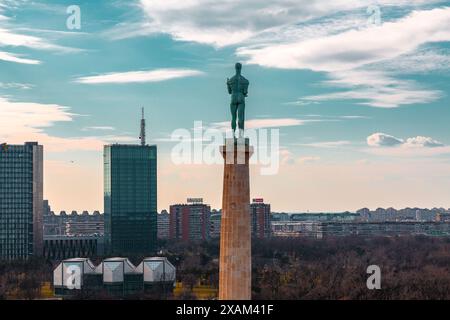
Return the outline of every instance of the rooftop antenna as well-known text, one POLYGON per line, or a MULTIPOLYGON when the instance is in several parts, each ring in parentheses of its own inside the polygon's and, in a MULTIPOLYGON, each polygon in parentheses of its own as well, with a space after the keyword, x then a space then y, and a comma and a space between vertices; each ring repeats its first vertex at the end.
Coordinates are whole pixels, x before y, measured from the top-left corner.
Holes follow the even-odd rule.
POLYGON ((141 142, 141 146, 145 146, 146 144, 146 139, 145 126, 144 109, 142 106, 142 116, 140 124, 140 136, 139 138, 141 142))

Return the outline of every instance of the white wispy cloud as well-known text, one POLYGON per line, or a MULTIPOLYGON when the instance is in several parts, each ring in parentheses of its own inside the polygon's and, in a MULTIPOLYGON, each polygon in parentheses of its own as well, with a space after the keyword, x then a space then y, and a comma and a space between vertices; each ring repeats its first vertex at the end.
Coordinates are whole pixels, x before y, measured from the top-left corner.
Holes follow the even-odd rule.
MULTIPOLYGON (((296 1, 286 0, 279 0, 275 2, 268 2, 264 0, 251 0, 246 2, 231 0, 222 0, 219 6, 215 0, 189 0, 181 2, 174 0, 139 0, 139 6, 145 15, 142 20, 123 22, 107 34, 112 38, 118 39, 162 33, 168 34, 177 41, 190 41, 220 47, 251 42, 272 42, 295 37, 303 38, 307 35, 316 36, 348 29, 355 20, 355 15, 347 16, 342 20, 331 19, 317 23, 311 28, 308 22, 339 13, 345 15, 346 12, 358 10, 363 12, 373 2, 357 0, 340 0, 334 1, 318 0, 314 1, 300 0, 296 1)), ((415 6, 430 2, 423 0, 379 0, 376 4, 391 6, 399 5, 410 6, 415 6)), ((361 17, 356 17, 357 22, 361 23, 361 17)), ((368 19, 364 17, 362 21, 368 19)))
POLYGON ((367 70, 384 70, 391 73, 398 74, 407 74, 446 72, 450 69, 450 50, 442 48, 426 48, 420 48, 416 51, 401 55, 393 59, 387 60, 367 66, 367 70))
MULTIPOLYGON (((76 48, 64 46, 59 45, 54 43, 50 40, 46 38, 20 33, 24 31, 33 32, 37 32, 36 30, 32 30, 21 28, 16 30, 11 23, 6 23, 3 27, 0 23, 0 46, 17 47, 25 47, 37 50, 43 50, 62 53, 78 53, 84 51, 83 49, 76 48)), ((72 35, 76 33, 64 32, 59 32, 59 34, 72 35)), ((40 32, 41 34, 44 32, 40 32)))
POLYGON ((382 133, 375 133, 367 137, 367 144, 372 147, 391 146, 400 145, 404 143, 404 141, 391 135, 386 134, 382 133))
POLYGON ((375 107, 396 107, 409 104, 430 102, 440 98, 441 92, 424 88, 414 81, 396 78, 397 73, 411 71, 425 72, 448 61, 448 55, 435 53, 432 49, 426 54, 415 54, 426 44, 450 41, 450 7, 423 10, 440 1, 379 0, 375 4, 383 10, 391 8, 401 8, 401 12, 406 15, 399 18, 389 18, 383 15, 381 25, 367 25, 368 14, 366 10, 374 2, 361 0, 335 1, 280 0, 275 2, 256 0, 244 2, 225 0, 218 6, 214 0, 191 0, 182 2, 171 0, 140 0, 139 5, 145 16, 141 21, 125 21, 108 33, 110 38, 117 39, 161 33, 168 34, 175 40, 195 42, 216 47, 237 46, 236 54, 247 62, 271 68, 292 69, 305 69, 326 73, 331 79, 323 85, 346 89, 321 95, 303 97, 292 104, 304 105, 331 100, 354 100, 358 103, 375 107))
POLYGON ((447 146, 441 142, 430 137, 418 136, 404 139, 383 133, 375 133, 367 137, 367 145, 370 147, 364 151, 377 155, 388 156, 405 156, 409 157, 414 156, 432 156, 450 153, 450 146, 447 146))
MULTIPOLYGON (((83 49, 62 46, 55 43, 51 40, 43 37, 24 34, 23 31, 27 31, 26 28, 16 28, 15 20, 5 15, 11 8, 16 9, 22 6, 31 5, 23 1, 2 1, 0 4, 0 47, 14 48, 15 47, 23 47, 35 50, 43 50, 50 51, 54 53, 76 53, 84 51, 83 49)), ((34 59, 29 59, 23 58, 16 54, 9 51, 9 48, 8 51, 0 51, 0 60, 17 63, 28 64, 38 64, 42 62, 34 59)), ((32 32, 36 32, 36 30, 31 30, 32 32)))
POLYGON ((190 69, 183 69, 167 68, 165 69, 160 69, 144 71, 136 71, 124 72, 110 73, 93 76, 89 76, 77 78, 75 82, 86 84, 93 84, 116 83, 132 83, 155 82, 165 81, 173 79, 196 76, 199 76, 204 74, 202 71, 190 69))
POLYGON ((21 144, 27 141, 37 141, 44 146, 46 151, 55 152, 63 152, 71 150, 98 151, 102 150, 103 146, 108 143, 136 141, 137 137, 132 137, 121 135, 87 136, 75 137, 61 137, 48 134, 44 129, 52 126, 58 122, 68 122, 73 121, 75 114, 71 113, 68 107, 55 104, 46 104, 31 102, 26 102, 14 101, 6 97, 0 96, 0 141, 12 144, 17 143, 21 144))
POLYGON ((337 34, 309 40, 275 45, 269 45, 258 48, 239 48, 238 55, 248 58, 248 62, 270 67, 290 69, 306 69, 329 72, 353 69, 371 63, 394 58, 402 54, 413 51, 423 44, 450 40, 450 7, 429 10, 415 11, 403 18, 390 22, 385 22, 379 26, 372 26, 365 28, 351 30, 337 34))
POLYGON ((317 142, 301 144, 297 144, 297 145, 310 147, 319 148, 337 148, 350 145, 351 143, 350 141, 344 140, 339 140, 337 141, 329 141, 317 142))
POLYGON ((396 107, 404 104, 425 103, 441 98, 441 93, 436 90, 423 89, 414 81, 395 78, 396 71, 383 66, 383 61, 396 61, 403 55, 410 55, 410 60, 415 61, 413 57, 425 61, 429 61, 428 68, 435 66, 440 62, 446 61, 445 56, 430 53, 417 56, 412 54, 424 45, 435 42, 444 42, 450 40, 450 7, 429 10, 418 10, 398 20, 384 22, 379 26, 372 26, 364 28, 354 29, 339 33, 301 41, 293 41, 286 43, 263 45, 259 47, 242 47, 237 50, 238 55, 246 58, 247 62, 269 67, 287 69, 306 69, 328 73, 330 80, 324 82, 325 85, 349 89, 319 95, 302 97, 298 103, 304 102, 346 99, 357 100, 362 104, 378 107, 396 107))
MULTIPOLYGON (((250 119, 245 121, 245 128, 248 129, 273 128, 285 127, 294 126, 299 126, 307 123, 318 122, 326 121, 325 120, 313 119, 309 119, 285 118, 266 118, 264 119, 250 119)), ((216 122, 212 124, 214 127, 222 129, 230 129, 230 121, 224 122, 216 122)))
POLYGON ((8 46, 17 47, 19 46, 43 50, 72 50, 72 49, 50 43, 43 39, 44 38, 17 33, 9 29, 0 28, 0 46, 8 46))
POLYGON ((300 101, 311 101, 316 102, 320 101, 341 100, 357 100, 359 104, 383 108, 392 108, 404 105, 418 103, 427 103, 439 99, 442 95, 441 91, 421 88, 416 82, 409 80, 395 78, 394 76, 385 71, 381 71, 358 69, 353 70, 334 72, 329 74, 330 80, 322 82, 329 86, 346 89, 339 91, 317 95, 302 97, 300 101))
POLYGON ((111 126, 89 126, 91 127, 86 127, 81 130, 85 131, 94 130, 106 131, 115 130, 115 128, 111 126))
POLYGON ((34 85, 26 83, 20 83, 10 82, 6 83, 4 82, 0 82, 0 88, 7 89, 21 89, 25 90, 30 89, 35 86, 34 85))
POLYGON ((367 137, 367 142, 368 146, 373 147, 386 147, 401 146, 409 148, 427 148, 442 147, 445 145, 440 142, 429 137, 419 136, 408 138, 406 140, 390 135, 383 133, 375 133, 367 137))
POLYGON ((405 146, 410 147, 440 147, 444 146, 444 144, 429 137, 419 136, 415 136, 417 137, 408 138, 405 142, 405 146))
POLYGON ((23 64, 32 64, 34 65, 39 64, 42 62, 41 61, 33 59, 23 58, 20 56, 16 54, 10 53, 11 52, 0 51, 0 60, 11 62, 13 62, 23 64))
POLYGON ((370 117, 357 115, 343 115, 345 116, 341 116, 338 118, 347 119, 370 119, 370 117))

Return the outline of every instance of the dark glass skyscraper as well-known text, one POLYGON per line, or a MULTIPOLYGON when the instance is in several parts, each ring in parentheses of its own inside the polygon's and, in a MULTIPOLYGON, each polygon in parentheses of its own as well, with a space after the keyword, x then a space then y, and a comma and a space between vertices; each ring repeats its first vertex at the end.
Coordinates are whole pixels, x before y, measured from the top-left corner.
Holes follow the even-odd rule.
POLYGON ((119 255, 142 254, 151 254, 156 250, 157 228, 157 150, 156 145, 131 145, 113 144, 104 147, 104 200, 105 222, 105 238, 107 249, 111 254, 119 255))
POLYGON ((43 147, 36 142, 28 142, 23 145, 7 145, 5 144, 0 147, 0 260, 5 260, 26 259, 32 255, 42 255, 43 247, 43 147))

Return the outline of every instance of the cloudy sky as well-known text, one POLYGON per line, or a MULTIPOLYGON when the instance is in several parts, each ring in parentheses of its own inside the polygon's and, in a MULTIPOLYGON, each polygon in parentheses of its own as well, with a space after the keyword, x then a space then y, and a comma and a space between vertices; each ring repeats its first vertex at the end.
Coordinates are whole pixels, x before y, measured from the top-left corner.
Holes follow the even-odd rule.
POLYGON ((104 143, 138 143, 140 107, 146 107, 148 143, 158 144, 158 210, 191 197, 202 197, 214 207, 221 207, 222 169, 220 165, 175 165, 170 156, 174 143, 170 141, 171 132, 180 128, 192 129, 195 121, 202 121, 205 128, 229 120, 229 111, 225 80, 234 73, 233 66, 237 60, 244 64, 243 73, 250 81, 246 112, 248 123, 255 128, 280 128, 281 165, 277 175, 261 175, 257 168, 252 168, 251 197, 264 197, 275 211, 330 211, 353 210, 363 207, 450 207, 450 97, 450 6, 448 1, 418 0, 364 1, 360 0, 314 1, 214 0, 55 1, 0 0, 0 142, 17 143, 39 141, 45 149, 45 194, 54 210, 103 210, 103 174, 102 151, 104 143), (69 29, 67 8, 78 4, 81 15, 81 29, 69 29))

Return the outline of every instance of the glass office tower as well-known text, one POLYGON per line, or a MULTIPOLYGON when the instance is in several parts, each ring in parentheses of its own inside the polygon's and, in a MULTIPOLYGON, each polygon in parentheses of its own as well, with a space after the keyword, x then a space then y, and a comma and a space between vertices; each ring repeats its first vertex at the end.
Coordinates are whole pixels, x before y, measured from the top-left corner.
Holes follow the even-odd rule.
POLYGON ((145 255, 154 253, 156 249, 157 229, 157 149, 155 145, 129 145, 116 144, 104 146, 104 198, 105 238, 107 249, 110 254, 119 255, 141 254, 145 255))
POLYGON ((43 147, 36 142, 27 142, 23 145, 9 145, 3 144, 0 148, 0 260, 7 260, 26 259, 32 255, 42 255, 43 247, 43 147))

